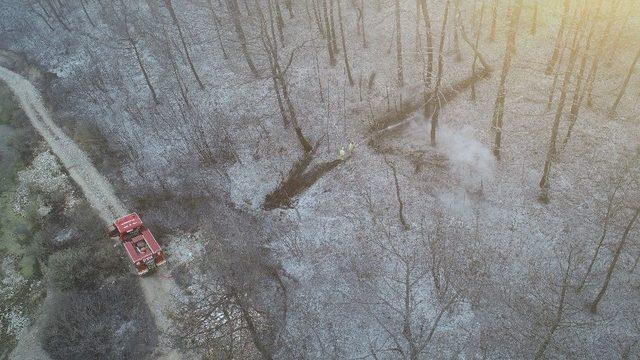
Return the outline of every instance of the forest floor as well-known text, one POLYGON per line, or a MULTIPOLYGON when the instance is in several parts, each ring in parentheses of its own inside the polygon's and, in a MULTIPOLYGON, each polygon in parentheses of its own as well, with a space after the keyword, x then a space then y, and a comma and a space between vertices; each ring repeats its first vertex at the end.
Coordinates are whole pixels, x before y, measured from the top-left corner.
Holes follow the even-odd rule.
MULTIPOLYGON (((322 143, 306 171, 293 181, 286 181, 286 173, 297 163, 299 152, 289 130, 281 128, 275 108, 269 81, 248 80, 238 64, 201 50, 198 63, 210 73, 207 92, 194 92, 215 126, 229 122, 239 160, 228 167, 224 188, 229 188, 235 206, 248 210, 273 209, 270 215, 297 225, 294 239, 283 238, 270 244, 287 273, 298 280, 295 288, 291 288, 288 333, 305 335, 311 329, 331 329, 344 344, 345 351, 355 355, 366 349, 362 328, 375 329, 367 312, 354 311, 352 302, 345 303, 343 294, 357 295, 348 279, 352 268, 345 266, 372 247, 366 240, 381 236, 367 224, 378 215, 394 230, 398 222, 398 201, 402 199, 409 230, 398 233, 418 233, 442 214, 455 242, 469 242, 486 265, 494 284, 506 284, 511 294, 542 293, 531 285, 530 275, 544 277, 543 283, 556 284, 553 269, 573 242, 584 248, 583 257, 590 258, 612 178, 621 172, 621 164, 640 139, 639 109, 630 93, 618 112, 630 115, 609 117, 606 109, 615 94, 613 79, 621 78, 628 62, 608 69, 608 76, 597 79, 595 106, 583 108, 571 139, 553 164, 550 204, 539 202, 539 183, 556 107, 545 107, 555 76, 542 76, 551 33, 544 32, 522 39, 509 77, 501 161, 496 161, 490 151, 495 135, 490 125, 504 47, 503 40, 484 43, 482 51, 496 71, 493 76, 477 80, 478 100, 469 101, 467 88, 458 88, 469 76, 469 51, 463 45, 463 62, 446 61, 443 88, 446 101, 441 114, 437 148, 429 145, 430 122, 422 115, 421 63, 405 55, 407 84, 399 90, 394 87, 395 63, 388 37, 393 31, 389 20, 372 32, 368 51, 352 45, 355 72, 362 82, 375 79, 376 86, 358 97, 358 88, 347 88, 341 68, 313 67, 314 47, 300 50, 298 58, 289 75, 303 127, 313 142, 322 143), (336 161, 338 151, 353 141, 355 148, 347 154, 347 161, 336 161), (264 197, 284 192, 287 197, 275 196, 272 206, 264 197), (397 193, 393 191, 392 167, 396 178, 397 193)), ((32 112, 34 125, 41 125, 53 149, 61 144, 57 153, 107 224, 126 210, 113 191, 118 179, 112 176, 110 185, 79 149, 53 124, 35 89, 23 79, 14 79, 24 107, 32 112), (83 161, 79 170, 76 156, 83 161)), ((135 191, 142 182, 131 169, 145 169, 149 180, 163 180, 181 190, 215 183, 203 168, 189 167, 196 158, 178 142, 165 140, 175 133, 159 126, 157 117, 144 118, 163 134, 140 146, 138 157, 118 164, 122 181, 135 191)), ((637 309, 637 292, 622 286, 613 286, 598 318, 579 312, 575 321, 599 323, 581 334, 598 352, 588 354, 596 358, 612 358, 611 345, 603 345, 605 333, 623 340, 635 334, 626 316, 637 309)), ((73 101, 87 96, 79 89, 91 76, 92 59, 79 51, 63 51, 48 43, 49 49, 34 41, 31 59, 47 63, 47 69, 58 74, 64 111, 71 111, 73 101)), ((132 133, 153 133, 142 122, 121 112, 122 93, 101 94, 89 86, 81 89, 100 99, 94 103, 78 101, 76 106, 107 135, 126 136, 109 132, 125 126, 132 133)), ((508 301, 498 292, 486 295, 486 308, 464 314, 468 328, 493 333, 492 318, 513 319, 508 301)), ((161 310, 169 305, 173 281, 155 277, 139 281, 161 331, 168 326, 161 310)), ((585 292, 571 294, 578 309, 591 300, 604 272, 600 270, 590 277, 585 292)), ((514 322, 499 322, 499 331, 509 331, 505 323, 521 334, 535 331, 514 322)), ((184 247, 184 262, 204 253, 189 243, 184 247)), ((145 202, 161 214, 159 197, 150 191, 145 202)), ((451 326, 445 337, 457 340, 464 327, 451 326)), ((298 35, 306 24, 292 21, 287 31, 298 35)), ((205 221, 227 217, 221 212, 210 212, 205 221)), ((548 313, 545 303, 527 313, 548 313)), ((73 113, 73 126, 79 126, 85 120, 73 113)), ((626 271, 613 280, 628 284, 626 271)), ((175 211, 162 216, 178 218, 185 214, 175 211)), ((607 243, 617 241, 618 234, 613 231, 607 243)), ((105 61, 104 69, 120 68, 105 61)), ((452 50, 445 50, 445 59, 452 59, 452 50)), ((197 219, 195 210, 183 217, 197 219)), ((173 267, 180 261, 174 250, 173 267)), ((568 131, 563 120, 560 135, 568 131)), ((246 223, 234 223, 246 232, 246 223)), ((104 60, 114 57, 109 48, 104 60)), ((602 270, 606 256, 596 266, 602 270)), ((375 269, 389 270, 381 263, 375 269)), ((64 117, 56 112, 56 121, 64 117)))

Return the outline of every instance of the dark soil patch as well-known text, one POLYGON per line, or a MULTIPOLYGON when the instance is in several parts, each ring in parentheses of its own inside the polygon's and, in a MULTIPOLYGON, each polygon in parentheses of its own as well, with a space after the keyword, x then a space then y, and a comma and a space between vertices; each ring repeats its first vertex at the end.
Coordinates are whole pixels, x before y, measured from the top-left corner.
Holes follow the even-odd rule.
POLYGON ((312 161, 317 145, 313 151, 306 154, 297 162, 293 166, 286 179, 283 180, 277 188, 266 196, 262 208, 265 210, 272 210, 278 208, 292 208, 297 197, 317 182, 320 178, 344 161, 337 159, 332 161, 319 164, 307 171, 307 169, 312 161))

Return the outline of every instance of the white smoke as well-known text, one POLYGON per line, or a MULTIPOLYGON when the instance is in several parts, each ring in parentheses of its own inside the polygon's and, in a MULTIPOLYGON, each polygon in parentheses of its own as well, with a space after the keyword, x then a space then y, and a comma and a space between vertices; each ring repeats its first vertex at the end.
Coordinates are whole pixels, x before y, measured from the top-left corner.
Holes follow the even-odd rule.
MULTIPOLYGON (((474 192, 480 190, 484 184, 493 179, 496 165, 496 161, 489 148, 483 144, 475 137, 474 129, 467 127, 457 129, 444 124, 438 126, 437 137, 437 152, 448 159, 451 175, 455 177, 467 191, 474 192)), ((424 122, 422 115, 416 115, 404 132, 405 136, 411 137, 413 143, 428 147, 430 128, 430 122, 424 122)))
POLYGON ((454 129, 445 125, 438 128, 437 146, 442 155, 448 158, 450 162, 451 170, 468 190, 474 191, 480 189, 482 185, 492 179, 495 171, 496 161, 490 150, 478 140, 474 135, 474 130, 468 127, 460 129, 454 129))

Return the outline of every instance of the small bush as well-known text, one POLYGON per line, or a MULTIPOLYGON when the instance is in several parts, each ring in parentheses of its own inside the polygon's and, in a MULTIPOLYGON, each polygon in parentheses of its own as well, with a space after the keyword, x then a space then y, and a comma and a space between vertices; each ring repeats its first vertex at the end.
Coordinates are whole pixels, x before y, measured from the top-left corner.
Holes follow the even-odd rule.
POLYGON ((61 296, 52 308, 45 327, 44 349, 55 359, 139 359, 147 357, 153 350, 157 342, 157 332, 153 318, 146 305, 143 295, 135 278, 126 277, 113 284, 108 284, 98 289, 66 293, 61 296))
POLYGON ((56 251, 49 256, 47 263, 48 271, 48 277, 55 286, 62 290, 84 290, 94 288, 107 278, 125 274, 131 269, 127 261, 123 260, 124 252, 122 248, 115 248, 111 246, 112 242, 106 235, 105 227, 94 211, 86 202, 82 201, 71 212, 58 221, 64 224, 59 231, 54 234, 49 235, 50 249, 56 251), (64 229, 71 229, 74 235, 63 244, 54 244, 52 239, 64 229))
POLYGON ((94 288, 106 278, 110 276, 125 274, 128 268, 126 264, 120 260, 119 254, 112 248, 105 246, 86 246, 76 246, 58 251, 50 256, 48 260, 48 275, 53 284, 61 290, 82 289, 87 289, 94 288))
POLYGON ((20 258, 20 266, 22 275, 28 278, 39 277, 40 273, 38 267, 37 259, 43 252, 42 244, 34 235, 37 230, 37 220, 35 203, 29 199, 26 211, 27 215, 22 215, 15 212, 11 206, 10 192, 0 194, 0 257, 9 254, 20 258))
POLYGON ((25 119, 25 117, 21 110, 12 93, 10 89, 2 84, 0 84, 0 125, 10 125, 14 127, 19 127, 25 119))

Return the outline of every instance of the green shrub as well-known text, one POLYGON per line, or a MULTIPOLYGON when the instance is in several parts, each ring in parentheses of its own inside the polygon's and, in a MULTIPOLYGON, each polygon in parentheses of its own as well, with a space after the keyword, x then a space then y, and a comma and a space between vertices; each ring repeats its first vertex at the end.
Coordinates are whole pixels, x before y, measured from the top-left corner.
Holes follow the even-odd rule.
POLYGON ((87 266, 87 261, 85 260, 90 254, 88 247, 74 247, 59 251, 51 255, 48 260, 48 275, 52 283, 59 288, 63 290, 67 290, 75 288, 81 288, 88 283, 92 284, 96 275, 95 267, 87 266))
POLYGON ((20 127, 24 121, 25 117, 20 108, 18 104, 15 100, 13 94, 10 89, 2 84, 0 84, 0 125, 10 125, 16 127, 20 127))
POLYGON ((43 252, 42 242, 35 236, 37 229, 36 208, 35 201, 30 201, 27 208, 27 215, 22 215, 15 212, 11 205, 10 195, 11 191, 0 194, 0 255, 7 253, 16 256, 20 259, 20 266, 22 274, 27 278, 38 277, 40 273, 39 272, 37 259, 43 252))

